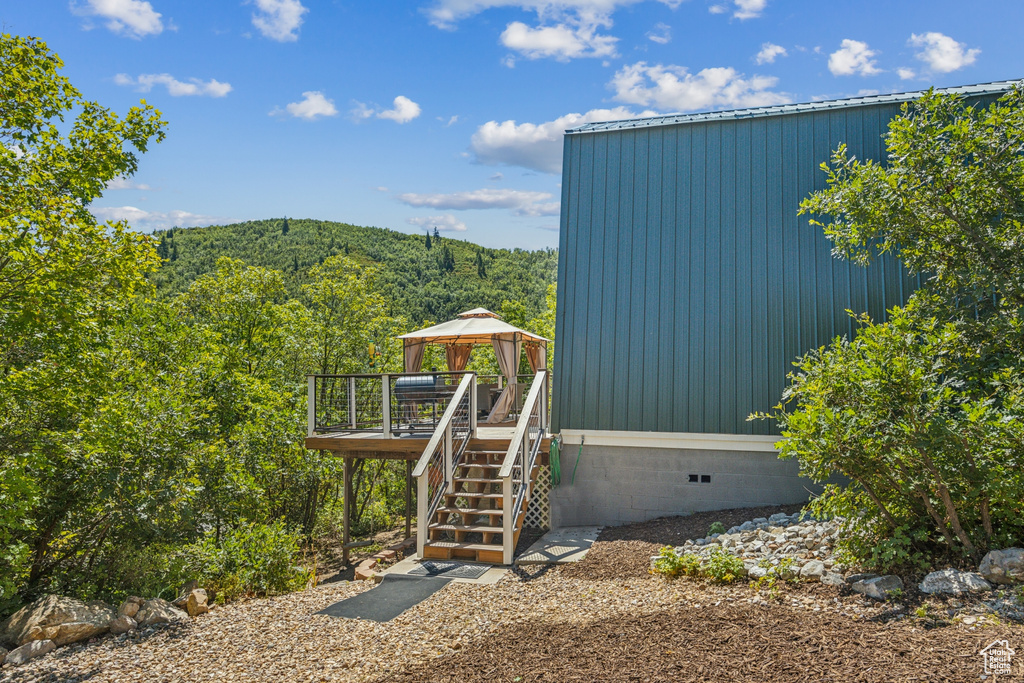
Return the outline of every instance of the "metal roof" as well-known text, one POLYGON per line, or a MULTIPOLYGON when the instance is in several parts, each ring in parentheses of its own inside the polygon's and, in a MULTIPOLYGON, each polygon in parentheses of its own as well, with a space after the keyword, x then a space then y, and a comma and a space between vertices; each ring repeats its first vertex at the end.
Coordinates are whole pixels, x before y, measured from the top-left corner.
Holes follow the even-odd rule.
MULTIPOLYGON (((926 91, 919 90, 910 92, 857 97, 806 103, 779 105, 742 109, 686 114, 678 114, 604 122, 590 123, 565 131, 566 135, 673 125, 720 120, 735 120, 845 108, 911 101, 924 95, 926 91)), ((1023 81, 1012 80, 935 89, 941 93, 979 96, 1006 92, 1023 81)))

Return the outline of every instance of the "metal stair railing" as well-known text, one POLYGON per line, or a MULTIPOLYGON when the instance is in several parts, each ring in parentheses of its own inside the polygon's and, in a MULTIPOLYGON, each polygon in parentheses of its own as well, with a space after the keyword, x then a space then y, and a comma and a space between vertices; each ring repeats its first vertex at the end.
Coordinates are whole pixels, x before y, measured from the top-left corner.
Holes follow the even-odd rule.
POLYGON ((413 476, 417 481, 417 551, 422 558, 430 522, 445 494, 454 492, 454 471, 459 464, 471 439, 475 438, 477 429, 476 373, 469 373, 463 377, 413 471, 413 476))
POLYGON ((524 401, 522 410, 498 476, 502 482, 503 532, 503 564, 511 564, 513 559, 515 526, 522 508, 527 503, 531 482, 531 474, 542 442, 548 427, 546 368, 537 372, 529 393, 524 401))

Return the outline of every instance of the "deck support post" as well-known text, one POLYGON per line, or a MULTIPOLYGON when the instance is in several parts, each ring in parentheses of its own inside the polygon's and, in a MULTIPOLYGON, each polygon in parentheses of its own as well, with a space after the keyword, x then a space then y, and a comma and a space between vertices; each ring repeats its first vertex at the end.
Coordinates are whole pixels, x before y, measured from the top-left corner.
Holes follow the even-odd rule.
POLYGON ((351 540, 350 532, 351 512, 353 508, 352 491, 353 465, 353 458, 349 457, 344 457, 343 478, 344 497, 343 502, 343 564, 348 567, 349 561, 349 544, 351 540))
POLYGON ((316 430, 316 377, 311 374, 308 378, 307 411, 307 437, 315 436, 316 430))
POLYGON ((356 385, 356 379, 354 376, 348 378, 348 405, 349 409, 350 425, 353 430, 358 429, 357 416, 356 385))
POLYGON ((391 398, 390 375, 382 374, 382 406, 383 428, 383 433, 386 438, 391 436, 391 398))
POLYGON ((411 514, 412 510, 411 501, 412 476, 413 464, 413 460, 405 460, 406 477, 405 498, 405 539, 411 538, 411 514))

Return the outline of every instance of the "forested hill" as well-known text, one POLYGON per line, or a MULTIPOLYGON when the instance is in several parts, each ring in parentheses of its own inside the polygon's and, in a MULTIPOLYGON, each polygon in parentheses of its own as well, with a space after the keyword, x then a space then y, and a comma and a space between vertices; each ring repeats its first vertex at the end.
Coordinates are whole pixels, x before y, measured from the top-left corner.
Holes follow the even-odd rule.
POLYGON ((395 305, 394 313, 404 315, 414 324, 427 320, 438 322, 452 318, 461 311, 480 306, 497 311, 505 300, 522 302, 529 318, 544 310, 546 289, 556 276, 557 252, 553 250, 530 251, 485 248, 466 241, 443 237, 427 239, 425 235, 411 235, 391 230, 308 219, 287 219, 251 221, 223 226, 172 229, 154 234, 161 241, 159 252, 167 261, 153 277, 159 294, 166 297, 185 290, 199 276, 213 271, 218 257, 226 256, 282 271, 290 293, 295 294, 308 279, 309 269, 332 255, 344 253, 360 263, 379 267, 378 286, 395 305))

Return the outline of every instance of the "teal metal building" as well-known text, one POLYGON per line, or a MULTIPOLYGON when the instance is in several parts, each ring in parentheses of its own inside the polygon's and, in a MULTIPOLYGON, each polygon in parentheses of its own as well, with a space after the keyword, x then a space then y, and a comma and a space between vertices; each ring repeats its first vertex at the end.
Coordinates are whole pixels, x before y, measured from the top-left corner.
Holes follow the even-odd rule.
MULTIPOLYGON (((847 309, 883 319, 887 308, 903 303, 919 283, 893 258, 882 259, 866 269, 835 258, 822 231, 797 214, 800 201, 826 184, 821 165, 842 142, 857 158, 884 161, 887 124, 917 92, 832 101, 590 124, 565 132, 552 422, 568 446, 584 439, 598 468, 634 467, 653 484, 678 476, 687 484, 707 478, 701 501, 680 504, 690 510, 806 499, 808 486, 774 457, 774 424, 746 420, 749 414, 778 404, 795 358, 855 329, 847 309), (734 480, 729 490, 711 492, 723 476, 781 477, 778 496, 737 494, 757 483, 734 480), (724 454, 770 454, 772 462, 749 467, 754 458, 728 460, 724 454), (642 468, 644 448, 656 449, 661 465, 642 468), (711 453, 710 459, 693 461, 696 452, 711 453), (683 464, 668 462, 671 451, 683 464)), ((648 518, 658 510, 641 512, 616 489, 616 502, 601 504, 601 486, 587 488, 586 477, 574 503, 571 488, 553 494, 553 517, 560 497, 565 503, 561 523, 610 523, 648 518), (574 514, 587 506, 604 511, 574 514)), ((947 89, 977 104, 987 104, 1014 85, 1011 81, 947 89)), ((593 472, 593 481, 614 480, 617 474, 593 472)), ((685 490, 665 489, 664 496, 678 498, 685 490)))

